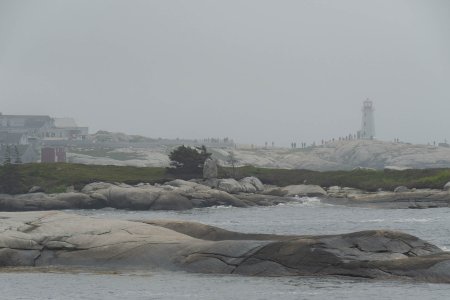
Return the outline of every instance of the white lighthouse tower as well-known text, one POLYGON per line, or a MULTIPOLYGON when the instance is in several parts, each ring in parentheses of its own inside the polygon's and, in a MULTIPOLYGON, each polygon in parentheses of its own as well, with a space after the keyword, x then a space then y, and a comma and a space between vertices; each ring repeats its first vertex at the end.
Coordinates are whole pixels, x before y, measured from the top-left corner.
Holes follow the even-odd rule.
POLYGON ((374 115, 374 111, 373 102, 368 99, 367 100, 363 102, 362 114, 362 121, 361 130, 358 132, 359 138, 364 139, 374 139, 375 137, 375 130, 374 115))

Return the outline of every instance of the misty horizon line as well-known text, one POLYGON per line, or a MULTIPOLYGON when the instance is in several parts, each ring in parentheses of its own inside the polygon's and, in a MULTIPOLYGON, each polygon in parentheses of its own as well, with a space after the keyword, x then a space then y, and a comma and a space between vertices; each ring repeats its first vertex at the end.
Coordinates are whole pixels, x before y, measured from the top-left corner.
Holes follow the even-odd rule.
MULTIPOLYGON (((231 136, 218 136, 200 137, 168 135, 164 136, 153 135, 130 131, 122 130, 114 130, 103 128, 95 128, 93 131, 89 130, 89 135, 93 135, 105 132, 115 134, 123 134, 129 136, 138 136, 155 140, 167 140, 194 141, 201 144, 201 142, 207 142, 212 139, 219 140, 228 140, 237 145, 252 147, 259 149, 280 148, 293 148, 293 144, 297 144, 301 147, 296 146, 295 149, 300 149, 305 143, 305 147, 320 146, 330 143, 351 140, 371 140, 366 138, 356 138, 358 130, 354 133, 350 133, 336 137, 326 138, 320 138, 304 141, 306 140, 294 139, 290 142, 283 142, 275 141, 275 139, 269 139, 265 141, 254 142, 238 140, 231 136), (347 137, 352 136, 352 138, 347 137)), ((385 139, 375 136, 372 140, 384 142, 403 143, 419 145, 427 145, 436 146, 442 143, 447 144, 447 139, 435 140, 424 142, 412 142, 400 139, 401 138, 385 139)), ((75 116, 51 116, 48 114, 32 114, 28 113, 12 114, 5 114, 4 111, 0 111, 0 116, 47 116, 53 119, 67 118, 68 119, 74 119, 80 127, 75 116)), ((90 125, 83 124, 81 125, 91 129, 90 125)), ((366 97, 364 103, 372 98, 366 97)))

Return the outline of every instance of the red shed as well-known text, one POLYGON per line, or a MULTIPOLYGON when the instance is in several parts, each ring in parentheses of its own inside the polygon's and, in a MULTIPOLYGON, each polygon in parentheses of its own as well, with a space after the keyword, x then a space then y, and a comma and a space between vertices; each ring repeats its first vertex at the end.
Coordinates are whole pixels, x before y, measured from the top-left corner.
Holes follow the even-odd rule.
POLYGON ((54 147, 56 148, 50 147, 46 147, 41 149, 41 162, 45 163, 66 162, 66 152, 65 148, 61 147, 54 147))

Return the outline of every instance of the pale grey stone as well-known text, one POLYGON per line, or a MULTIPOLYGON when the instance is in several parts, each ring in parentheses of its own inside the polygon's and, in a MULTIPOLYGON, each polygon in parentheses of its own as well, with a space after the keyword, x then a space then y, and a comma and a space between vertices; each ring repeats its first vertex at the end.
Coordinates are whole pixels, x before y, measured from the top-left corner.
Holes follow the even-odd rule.
POLYGON ((218 176, 218 170, 216 161, 210 158, 209 158, 204 162, 203 171, 203 177, 204 179, 208 179, 217 178, 218 176))
POLYGON ((242 186, 239 182, 234 179, 228 178, 230 179, 220 179, 218 183, 217 189, 224 191, 228 193, 234 194, 235 193, 239 193, 243 191, 243 187, 242 186))
POLYGON ((185 271, 207 273, 270 276, 284 276, 303 275, 307 276, 344 275, 355 277, 387 279, 410 278, 423 281, 450 283, 450 254, 431 244, 405 233, 382 230, 373 230, 343 234, 316 236, 288 236, 269 234, 253 234, 234 232, 199 223, 169 220, 131 221, 90 217, 54 211, 20 213, 0 212, 0 266, 21 267, 69 268, 75 265, 77 270, 131 270, 152 270, 185 271))
POLYGON ((279 189, 281 192, 283 196, 287 196, 291 197, 296 196, 301 196, 299 197, 306 196, 310 197, 319 196, 326 196, 327 192, 321 187, 317 185, 306 185, 302 184, 304 185, 292 185, 280 188, 279 189))
POLYGON ((403 186, 399 186, 395 188, 394 191, 395 193, 408 192, 409 190, 407 187, 403 186))
POLYGON ((450 189, 450 182, 448 182, 444 185, 443 189, 446 191, 449 191, 450 189))
POLYGON ((255 188, 256 192, 259 192, 264 190, 264 186, 262 182, 256 177, 252 176, 253 177, 246 177, 242 179, 239 181, 242 185, 246 184, 250 184, 251 185, 255 188))
POLYGON ((34 186, 27 192, 30 193, 42 193, 46 191, 41 187, 39 186, 34 186))

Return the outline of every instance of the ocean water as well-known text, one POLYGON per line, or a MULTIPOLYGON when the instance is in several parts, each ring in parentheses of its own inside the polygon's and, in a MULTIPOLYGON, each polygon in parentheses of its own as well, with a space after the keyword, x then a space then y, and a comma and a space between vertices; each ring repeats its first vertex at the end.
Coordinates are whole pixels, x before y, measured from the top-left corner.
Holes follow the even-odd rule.
POLYGON ((178 300, 185 299, 194 300, 227 299, 270 300, 277 299, 281 300, 316 299, 432 299, 440 300, 448 299, 450 292, 450 285, 440 284, 412 283, 385 281, 369 281, 337 278, 285 277, 265 278, 261 277, 219 276, 189 274, 174 272, 176 273, 110 275, 86 273, 71 274, 57 273, 0 273, 1 299, 115 299, 163 299, 178 300))
MULTIPOLYGON (((192 274, 181 272, 153 272, 149 270, 145 272, 114 274, 83 272, 79 273, 14 271, 0 272, 0 299, 246 299, 250 300, 265 299, 450 299, 450 284, 431 284, 408 281, 384 281, 337 277, 250 277, 230 275, 212 275, 192 274)), ((397 210, 369 209, 327 205, 314 198, 307 198, 301 202, 271 207, 238 208, 226 207, 215 207, 178 212, 170 211, 129 211, 108 209, 98 210, 74 210, 66 212, 105 218, 115 218, 135 220, 160 219, 164 218, 197 221, 235 231, 284 234, 333 234, 372 229, 383 229, 398 230, 415 235, 445 249, 450 249, 450 208, 442 208, 419 210, 397 210)))

